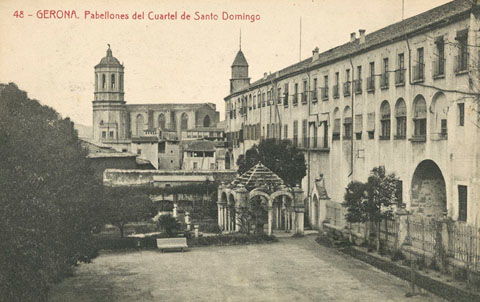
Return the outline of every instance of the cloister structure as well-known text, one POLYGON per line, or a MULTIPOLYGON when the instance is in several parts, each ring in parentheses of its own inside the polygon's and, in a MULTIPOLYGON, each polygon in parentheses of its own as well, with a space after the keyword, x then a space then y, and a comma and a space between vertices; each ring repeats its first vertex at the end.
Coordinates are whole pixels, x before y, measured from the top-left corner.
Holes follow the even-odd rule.
POLYGON ((218 193, 218 225, 223 231, 232 232, 237 232, 241 231, 244 223, 242 220, 242 214, 247 212, 252 203, 256 203, 268 213, 268 234, 272 236, 273 230, 281 230, 295 234, 303 234, 304 230, 304 191, 298 186, 293 188, 285 185, 282 179, 262 164, 258 163, 248 171, 234 179, 230 184, 226 185, 222 183, 219 188, 218 193))

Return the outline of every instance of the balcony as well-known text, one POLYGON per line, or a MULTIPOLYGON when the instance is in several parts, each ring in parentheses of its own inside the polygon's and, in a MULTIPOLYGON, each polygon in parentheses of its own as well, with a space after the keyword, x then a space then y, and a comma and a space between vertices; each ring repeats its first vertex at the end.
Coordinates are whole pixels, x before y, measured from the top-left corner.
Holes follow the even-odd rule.
POLYGON ((345 97, 350 96, 351 92, 351 82, 349 81, 345 82, 344 81, 343 88, 343 93, 345 97))
POLYGON ((322 100, 326 101, 327 99, 328 101, 329 95, 329 91, 328 87, 325 87, 321 88, 321 94, 322 100))
POLYGON ((362 79, 356 79, 358 80, 354 80, 354 84, 355 94, 361 94, 362 92, 362 79))
POLYGON ((463 53, 463 54, 455 56, 455 61, 454 59, 455 66, 455 70, 454 68, 455 73, 463 73, 468 71, 468 65, 469 57, 468 53, 463 53))
POLYGON ((333 96, 334 98, 338 98, 339 96, 339 88, 338 84, 337 84, 333 86, 333 96))
POLYGON ((434 79, 439 78, 441 78, 445 76, 445 65, 446 59, 444 58, 436 58, 433 63, 433 77, 434 79))
POLYGON ((389 74, 387 70, 386 72, 381 75, 380 80, 380 88, 383 89, 388 89, 389 87, 389 74))
POLYGON ((375 90, 375 77, 373 76, 371 76, 367 78, 367 92, 374 92, 375 90))
POLYGON ((418 63, 417 65, 413 66, 413 81, 416 82, 423 82, 424 80, 424 69, 425 71, 424 64, 422 63, 418 63))
POLYGON ((395 71, 395 85, 397 86, 401 86, 405 85, 405 69, 400 69, 395 71))
MULTIPOLYGON (((328 140, 326 140, 320 137, 316 138, 317 137, 306 137, 301 140, 302 141, 299 140, 296 146, 300 149, 302 150, 306 150, 322 152, 327 152, 330 150, 328 146, 328 140)), ((293 143, 294 145, 295 141, 293 140, 287 140, 293 143)))

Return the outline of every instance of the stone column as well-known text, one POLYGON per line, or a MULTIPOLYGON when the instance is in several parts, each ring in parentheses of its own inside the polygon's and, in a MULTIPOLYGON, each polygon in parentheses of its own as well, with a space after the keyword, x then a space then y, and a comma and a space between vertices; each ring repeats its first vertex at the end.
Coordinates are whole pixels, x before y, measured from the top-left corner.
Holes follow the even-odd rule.
POLYGON ((272 228, 273 212, 273 208, 270 206, 268 206, 268 235, 271 236, 272 234, 272 228))
POLYGON ((187 231, 190 231, 191 229, 191 225, 190 214, 189 212, 185 212, 185 216, 184 218, 187 229, 187 231))
POLYGON ((198 238, 199 236, 199 226, 200 225, 196 224, 194 226, 194 234, 195 238, 198 238))
POLYGON ((173 217, 177 218, 175 217, 177 217, 178 200, 178 194, 173 194, 173 217))
POLYGON ((295 234, 302 234, 303 236, 304 230, 304 214, 305 210, 304 197, 304 193, 302 189, 297 185, 292 191, 294 200, 294 209, 293 207, 294 212, 293 215, 295 220, 293 223, 294 230, 293 230, 295 234))
POLYGON ((236 211, 235 212, 236 214, 235 219, 235 229, 237 232, 240 231, 242 226, 241 215, 243 212, 248 206, 248 192, 245 187, 241 184, 235 189, 236 196, 235 203, 236 201, 235 207, 236 211))
MULTIPOLYGON (((408 231, 408 218, 410 214, 410 213, 403 208, 401 208, 395 213, 396 219, 399 222, 399 226, 397 234, 396 243, 396 248, 401 248, 404 244, 408 243, 407 241, 409 236, 408 231)), ((366 241, 369 238, 365 238, 366 241)))

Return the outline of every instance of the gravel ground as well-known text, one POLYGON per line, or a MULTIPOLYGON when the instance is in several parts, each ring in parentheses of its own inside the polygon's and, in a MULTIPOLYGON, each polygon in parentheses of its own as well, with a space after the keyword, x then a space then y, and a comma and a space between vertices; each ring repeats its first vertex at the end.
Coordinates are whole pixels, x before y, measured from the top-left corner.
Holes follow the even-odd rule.
POLYGON ((364 263, 322 246, 314 242, 315 236, 311 235, 300 238, 281 238, 279 243, 239 246, 193 248, 184 253, 174 252, 161 253, 156 251, 104 252, 90 264, 82 264, 75 271, 74 277, 66 279, 51 290, 50 301, 88 302, 109 301, 271 301, 404 301, 426 302, 445 300, 426 293, 408 298, 404 296, 409 290, 408 283, 378 270, 364 263))

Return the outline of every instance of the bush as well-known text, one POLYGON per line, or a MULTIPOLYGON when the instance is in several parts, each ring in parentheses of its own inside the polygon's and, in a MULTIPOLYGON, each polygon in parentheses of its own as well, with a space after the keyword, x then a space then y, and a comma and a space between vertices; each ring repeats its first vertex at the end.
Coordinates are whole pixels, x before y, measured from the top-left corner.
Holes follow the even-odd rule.
POLYGON ((216 223, 214 224, 206 224, 202 226, 200 226, 200 230, 203 232, 208 233, 215 233, 217 234, 222 232, 221 228, 216 223))
POLYGON ((175 218, 170 215, 163 215, 158 219, 157 224, 160 230, 164 232, 170 237, 175 237, 176 235, 180 230, 180 224, 176 218, 175 218))
POLYGON ((406 257, 405 256, 400 249, 395 249, 392 254, 391 259, 391 260, 395 262, 395 261, 404 260, 406 257))
POLYGON ((265 234, 253 234, 249 235, 245 234, 230 234, 226 235, 220 235, 205 237, 196 238, 192 238, 188 241, 189 246, 199 246, 222 245, 230 245, 249 244, 268 243, 277 242, 278 240, 273 236, 269 236, 265 234))

